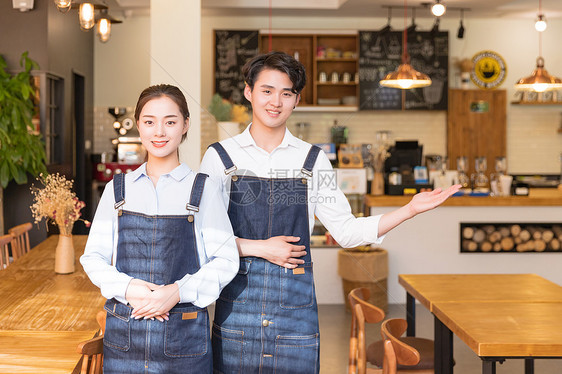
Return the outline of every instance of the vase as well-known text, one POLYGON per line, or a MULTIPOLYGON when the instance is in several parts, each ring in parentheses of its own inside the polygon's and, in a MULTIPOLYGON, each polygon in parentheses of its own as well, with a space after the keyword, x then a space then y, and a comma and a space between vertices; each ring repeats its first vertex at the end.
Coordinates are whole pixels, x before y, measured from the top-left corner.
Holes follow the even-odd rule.
POLYGON ((375 172, 373 178, 373 180, 371 186, 371 194, 377 196, 384 195, 384 176, 382 172, 375 172))
POLYGON ((58 274, 69 274, 74 272, 75 268, 75 256, 72 235, 64 235, 60 234, 58 242, 56 247, 55 260, 55 272, 58 274))

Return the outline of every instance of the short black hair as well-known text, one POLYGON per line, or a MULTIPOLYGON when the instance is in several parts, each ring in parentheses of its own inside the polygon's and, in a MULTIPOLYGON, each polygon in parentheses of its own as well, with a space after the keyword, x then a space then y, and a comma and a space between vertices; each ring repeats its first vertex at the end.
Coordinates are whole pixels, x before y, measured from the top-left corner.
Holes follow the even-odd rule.
POLYGON ((253 92, 254 85, 260 72, 265 69, 276 70, 287 74, 293 84, 292 91, 297 94, 301 93, 306 83, 306 72, 303 64, 291 56, 283 52, 273 51, 266 54, 261 54, 251 59, 243 66, 242 71, 246 83, 253 92))

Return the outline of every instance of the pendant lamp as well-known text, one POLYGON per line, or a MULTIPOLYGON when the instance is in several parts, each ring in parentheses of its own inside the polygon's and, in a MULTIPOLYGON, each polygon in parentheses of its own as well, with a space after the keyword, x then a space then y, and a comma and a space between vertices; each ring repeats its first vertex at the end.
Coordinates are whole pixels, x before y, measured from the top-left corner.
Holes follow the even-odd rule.
MULTIPOLYGON (((539 32, 539 56, 536 61, 537 61, 536 67, 530 76, 522 78, 516 83, 515 88, 521 90, 540 92, 554 90, 562 89, 562 80, 555 76, 550 75, 544 67, 544 59, 542 56, 542 32, 539 32)), ((539 13, 541 13, 541 1, 539 0, 539 13)))
POLYGON ((410 89, 430 86, 432 82, 429 76, 414 69, 410 64, 410 58, 407 52, 407 29, 406 25, 407 11, 407 7, 406 0, 404 0, 404 20, 403 43, 402 63, 398 66, 397 70, 386 75, 384 79, 380 81, 380 86, 402 89, 410 89))

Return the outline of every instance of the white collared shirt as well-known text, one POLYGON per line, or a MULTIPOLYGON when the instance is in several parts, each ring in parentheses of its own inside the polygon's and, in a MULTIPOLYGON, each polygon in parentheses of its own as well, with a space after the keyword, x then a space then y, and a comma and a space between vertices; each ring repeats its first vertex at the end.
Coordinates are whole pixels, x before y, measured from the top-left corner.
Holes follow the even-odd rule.
MULTIPOLYGON (((190 302, 200 307, 205 307, 217 299, 223 287, 229 283, 238 271, 239 263, 238 253, 230 222, 224 206, 216 197, 220 192, 221 186, 207 178, 200 204, 199 212, 194 213, 195 230, 197 247, 201 269, 193 274, 187 274, 177 282, 180 292, 180 302, 185 303, 190 302)), ((92 282, 100 288, 102 295, 108 299, 114 298, 126 304, 125 293, 132 277, 119 271, 113 266, 115 262, 118 238, 117 211, 114 207, 114 197, 113 180, 106 185, 94 217, 84 255, 79 259, 92 282)), ((149 215, 187 215, 186 204, 189 200, 194 180, 196 175, 186 164, 181 164, 169 173, 160 176, 156 187, 146 174, 146 163, 125 176, 125 204, 121 207, 125 210, 137 212, 149 215)))
MULTIPOLYGON (((226 208, 228 207, 229 197, 230 178, 234 174, 248 171, 252 174, 264 178, 281 178, 302 177, 301 171, 303 164, 312 145, 295 137, 286 129, 284 137, 280 145, 269 153, 257 146, 251 134, 249 125, 243 133, 220 142, 228 153, 237 169, 235 173, 226 175, 224 165, 215 149, 209 148, 202 159, 200 171, 220 181, 223 188, 223 197, 226 208)), ((328 158, 324 152, 320 152, 313 168, 312 183, 308 183, 308 198, 309 230, 311 235, 313 230, 316 216, 328 230, 341 247, 347 248, 374 243, 380 244, 385 236, 378 237, 378 227, 381 215, 357 218, 352 213, 348 200, 337 186, 335 178, 335 173, 328 158)))

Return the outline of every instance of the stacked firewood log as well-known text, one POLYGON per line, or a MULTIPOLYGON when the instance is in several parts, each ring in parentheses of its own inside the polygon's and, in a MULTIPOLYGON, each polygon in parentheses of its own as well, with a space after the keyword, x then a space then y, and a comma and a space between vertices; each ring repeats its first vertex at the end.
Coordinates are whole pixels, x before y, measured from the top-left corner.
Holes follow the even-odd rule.
POLYGON ((519 252, 531 252, 560 251, 562 240, 562 225, 557 224, 549 225, 529 224, 525 225, 515 224, 488 224, 484 225, 463 225, 461 234, 462 238, 462 252, 500 252, 504 251, 519 252))

